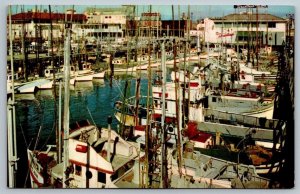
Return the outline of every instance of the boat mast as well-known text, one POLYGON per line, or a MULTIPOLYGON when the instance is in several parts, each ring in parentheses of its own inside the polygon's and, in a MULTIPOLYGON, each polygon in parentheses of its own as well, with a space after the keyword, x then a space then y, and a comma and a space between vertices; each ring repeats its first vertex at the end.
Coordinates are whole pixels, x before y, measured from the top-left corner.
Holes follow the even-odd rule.
MULTIPOLYGON (((180 178, 182 174, 182 162, 181 149, 181 145, 180 128, 180 124, 179 119, 180 121, 179 107, 179 103, 178 94, 179 82, 180 76, 179 74, 179 79, 177 79, 177 71, 178 69, 176 63, 176 59, 174 59, 174 65, 175 83, 175 95, 176 111, 176 115, 177 133, 177 142, 178 160, 178 167, 180 178)), ((173 44, 173 48, 174 56, 178 55, 177 54, 177 47, 175 38, 173 44)))
POLYGON ((258 54, 258 49, 259 51, 258 45, 259 47, 258 42, 258 30, 259 26, 258 17, 258 6, 256 6, 256 61, 257 71, 259 69, 258 54))
MULTIPOLYGON (((64 132, 64 165, 63 169, 66 170, 69 165, 69 156, 68 158, 69 152, 68 154, 69 144, 68 140, 69 136, 69 114, 70 94, 70 67, 70 25, 69 27, 67 23, 66 25, 66 35, 64 53, 64 73, 65 83, 64 108, 64 128, 63 126, 64 132)), ((63 174, 63 188, 67 187, 66 181, 68 177, 64 172, 63 174)))
MULTIPOLYGON (((138 120, 138 109, 140 94, 140 88, 141 74, 141 70, 137 69, 136 87, 136 91, 135 92, 136 96, 135 107, 135 126, 139 125, 138 120)), ((135 27, 135 60, 137 63, 137 67, 141 66, 140 65, 141 59, 141 57, 139 62, 137 61, 138 51, 138 44, 139 34, 140 36, 139 32, 140 24, 138 20, 137 25, 133 26, 135 27)))
MULTIPOLYGON (((175 28, 174 15, 174 5, 172 5, 172 36, 175 37, 175 28)), ((174 57, 175 57, 175 56, 174 55, 174 57)))
POLYGON ((53 42, 53 33, 52 16, 51 5, 49 5, 49 9, 50 23, 50 41, 51 53, 51 60, 53 72, 53 85, 54 103, 54 125, 56 133, 56 136, 57 158, 58 156, 57 161, 60 161, 59 155, 60 156, 59 152, 60 147, 59 144, 59 136, 61 135, 57 124, 57 106, 56 99, 57 101, 56 90, 56 83, 55 70, 54 59, 53 42))
POLYGON ((145 158, 144 171, 145 179, 144 188, 148 188, 149 180, 148 173, 149 175, 149 137, 151 137, 150 116, 150 99, 151 77, 152 77, 151 72, 151 62, 150 58, 151 54, 150 39, 149 37, 148 46, 148 80, 147 99, 147 117, 145 133, 145 158))
POLYGON ((166 67, 165 60, 166 62, 165 49, 165 45, 164 40, 161 45, 161 49, 162 57, 161 56, 162 64, 162 108, 161 127, 162 127, 161 134, 162 145, 161 150, 161 160, 162 164, 161 173, 161 188, 168 188, 168 182, 167 163, 167 158, 166 139, 166 133, 167 135, 165 128, 166 128, 165 123, 165 119, 166 107, 165 109, 166 101, 165 97, 166 93, 166 67))
POLYGON ((12 97, 8 99, 7 109, 8 125, 8 186, 13 189, 16 185, 16 179, 17 163, 18 159, 17 156, 16 135, 16 129, 15 110, 15 106, 14 85, 14 67, 13 60, 12 31, 11 10, 11 5, 9 5, 9 29, 10 49, 10 56, 11 62, 10 60, 11 65, 12 81, 12 90, 11 88, 12 93, 12 97))
MULTIPOLYGON (((187 40, 188 46, 188 60, 187 64, 189 68, 190 66, 190 62, 191 52, 190 54, 191 49, 191 45, 190 42, 191 44, 190 35, 190 28, 191 28, 190 24, 191 20, 190 9, 190 5, 188 5, 188 20, 187 20, 188 22, 187 27, 188 27, 187 31, 188 35, 188 42, 187 40)), ((190 83, 189 85, 190 79, 190 73, 186 66, 185 65, 185 69, 184 72, 187 73, 188 79, 188 96, 187 111, 187 115, 186 116, 188 121, 189 119, 189 113, 190 97, 190 83)))
MULTIPOLYGON (((22 21, 22 27, 21 31, 22 41, 22 49, 23 61, 22 59, 23 67, 24 78, 27 83, 28 80, 28 73, 27 64, 28 58, 27 51, 27 47, 25 43, 26 41, 25 24, 25 19, 23 14, 22 21)), ((24 13, 24 6, 25 5, 21 6, 21 12, 24 13)))

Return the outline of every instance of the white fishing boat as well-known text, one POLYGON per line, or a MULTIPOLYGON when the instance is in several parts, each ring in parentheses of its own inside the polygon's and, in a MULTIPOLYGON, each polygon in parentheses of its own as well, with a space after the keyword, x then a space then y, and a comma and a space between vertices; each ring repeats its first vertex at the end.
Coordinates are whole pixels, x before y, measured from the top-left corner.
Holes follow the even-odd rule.
POLYGON ((101 71, 103 72, 95 73, 93 75, 93 79, 103 79, 105 76, 106 71, 101 71))
MULTIPOLYGON (((81 122, 74 125, 77 128, 70 129, 69 142, 69 147, 64 149, 69 149, 69 160, 70 164, 66 171, 68 174, 68 184, 70 188, 86 188, 86 184, 88 183, 90 188, 104 188, 114 187, 114 180, 115 180, 123 176, 126 172, 132 168, 135 158, 138 156, 136 147, 122 139, 115 131, 103 128, 99 129, 88 122, 81 122), (86 172, 88 172, 89 176, 86 176, 86 172)), ((62 186, 62 179, 64 171, 62 163, 57 164, 56 146, 52 145, 48 145, 46 150, 42 151, 32 150, 28 150, 28 162, 30 170, 30 175, 32 187, 48 187, 46 186, 58 187, 62 186)))
POLYGON ((236 90, 223 95, 215 93, 208 95, 208 108, 209 108, 230 113, 234 113, 247 115, 251 116, 260 115, 260 117, 265 117, 269 119, 273 119, 273 115, 272 112, 274 108, 274 100, 271 98, 265 98, 260 94, 263 94, 259 91, 254 91, 256 92, 245 90, 236 90))
POLYGON ((38 79, 33 81, 24 83, 20 86, 16 88, 16 93, 22 94, 27 93, 34 93, 39 89, 43 90, 44 89, 52 89, 53 83, 53 81, 48 79, 38 79))
POLYGON ((90 74, 88 75, 76 75, 74 78, 76 83, 77 82, 90 81, 94 80, 93 79, 94 74, 90 74))
POLYGON ((48 66, 44 71, 44 76, 49 79, 53 79, 54 75, 56 78, 62 78, 63 74, 63 71, 61 67, 61 70, 56 69, 51 66, 48 66))

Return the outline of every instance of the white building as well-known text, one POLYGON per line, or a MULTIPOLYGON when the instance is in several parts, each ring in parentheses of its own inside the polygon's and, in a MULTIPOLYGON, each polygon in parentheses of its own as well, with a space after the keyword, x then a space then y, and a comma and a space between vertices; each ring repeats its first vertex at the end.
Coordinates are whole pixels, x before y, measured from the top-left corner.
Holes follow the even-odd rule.
POLYGON ((281 45, 285 42, 286 32, 286 20, 282 18, 270 14, 260 13, 258 14, 250 12, 242 12, 237 14, 230 14, 226 16, 219 18, 214 18, 210 19, 206 18, 202 24, 198 24, 198 28, 204 27, 204 38, 205 42, 215 43, 236 44, 244 45, 248 44, 255 45, 257 44, 262 46, 263 45, 277 46, 281 45))

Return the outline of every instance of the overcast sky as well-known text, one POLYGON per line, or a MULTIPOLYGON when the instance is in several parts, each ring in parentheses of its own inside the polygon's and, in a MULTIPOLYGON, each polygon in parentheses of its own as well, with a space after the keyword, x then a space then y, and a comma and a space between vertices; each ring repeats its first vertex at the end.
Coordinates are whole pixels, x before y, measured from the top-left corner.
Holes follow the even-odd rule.
MULTIPOLYGON (((232 13, 238 12, 245 11, 245 9, 234 10, 233 5, 191 5, 190 8, 192 18, 194 21, 201 18, 210 17, 220 17, 232 13)), ((261 13, 267 13, 275 15, 281 17, 285 18, 287 14, 291 14, 295 12, 295 11, 293 6, 279 6, 273 5, 266 8, 260 8, 259 11, 261 13)), ((159 11, 162 15, 162 19, 164 20, 168 19, 172 19, 172 5, 152 5, 152 12, 159 11)), ((80 5, 74 5, 75 10, 79 13, 83 13, 87 7, 121 7, 118 5, 86 5, 88 6, 80 5)), ((63 13, 67 9, 73 8, 73 5, 51 5, 51 11, 56 12, 63 13)), ((188 5, 174 5, 174 11, 175 19, 178 19, 178 13, 180 8, 180 16, 184 11, 187 15, 188 9, 188 5)), ((149 5, 139 5, 137 9, 140 16, 140 13, 149 11, 150 7, 149 5)), ((12 6, 12 13, 17 13, 21 12, 21 6, 12 6)), ((48 11, 48 5, 38 5, 37 8, 42 10, 47 9, 48 11)), ((30 10, 36 7, 33 5, 26 5, 24 10, 30 10)))

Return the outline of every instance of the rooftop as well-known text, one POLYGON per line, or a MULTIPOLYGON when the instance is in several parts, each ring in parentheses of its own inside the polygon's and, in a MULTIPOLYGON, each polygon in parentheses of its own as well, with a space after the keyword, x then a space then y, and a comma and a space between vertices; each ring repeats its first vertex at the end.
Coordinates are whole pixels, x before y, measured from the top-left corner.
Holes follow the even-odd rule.
POLYGON ((257 21, 257 20, 261 22, 262 21, 280 21, 285 22, 286 20, 280 17, 265 13, 260 13, 258 14, 254 13, 250 13, 242 12, 244 13, 240 13, 236 14, 237 13, 227 15, 223 17, 217 18, 212 18, 212 20, 219 21, 257 21))
POLYGON ((65 20, 66 17, 67 21, 71 21, 71 17, 74 22, 79 21, 81 22, 86 21, 86 16, 83 14, 70 14, 58 13, 54 13, 52 12, 51 14, 47 12, 28 12, 24 13, 20 13, 12 15, 12 21, 29 21, 33 20, 40 21, 61 20, 65 20))

